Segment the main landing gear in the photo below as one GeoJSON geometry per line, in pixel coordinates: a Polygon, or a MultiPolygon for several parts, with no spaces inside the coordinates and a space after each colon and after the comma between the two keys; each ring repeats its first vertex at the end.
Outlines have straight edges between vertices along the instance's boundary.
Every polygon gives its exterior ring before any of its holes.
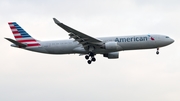
{"type": "Polygon", "coordinates": [[[156,53],[158,56],[159,52],[159,48],[158,47],[156,53]]]}
{"type": "Polygon", "coordinates": [[[85,56],[85,59],[89,61],[87,61],[88,64],[92,64],[91,63],[96,61],[96,60],[95,56],[94,58],[95,54],[91,52],[89,54],[85,56]]]}

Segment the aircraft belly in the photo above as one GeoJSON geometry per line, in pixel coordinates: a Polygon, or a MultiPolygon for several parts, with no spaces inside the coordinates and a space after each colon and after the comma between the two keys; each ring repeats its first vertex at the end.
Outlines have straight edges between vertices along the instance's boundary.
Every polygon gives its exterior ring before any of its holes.
{"type": "Polygon", "coordinates": [[[49,52],[45,49],[41,47],[37,47],[33,48],[25,48],[23,49],[28,50],[36,52],[44,53],[48,53],[49,52]]]}
{"type": "Polygon", "coordinates": [[[60,46],[46,47],[46,51],[47,49],[48,53],[53,54],[67,54],[72,53],[73,47],[71,46],[66,45],[62,45],[60,46]]]}
{"type": "Polygon", "coordinates": [[[155,43],[143,42],[131,42],[127,43],[128,42],[124,43],[119,43],[119,44],[123,49],[124,50],[128,50],[139,49],[143,49],[156,48],[156,47],[155,43]]]}
{"type": "Polygon", "coordinates": [[[77,47],[76,46],[73,50],[73,53],[84,53],[85,54],[89,52],[87,51],[81,46],[77,47]]]}

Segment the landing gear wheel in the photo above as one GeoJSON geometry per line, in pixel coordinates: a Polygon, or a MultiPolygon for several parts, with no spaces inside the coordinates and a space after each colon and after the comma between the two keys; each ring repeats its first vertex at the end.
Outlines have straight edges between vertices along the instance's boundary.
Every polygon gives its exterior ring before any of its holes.
{"type": "Polygon", "coordinates": [[[97,55],[92,52],[88,52],[90,53],[86,55],[85,58],[87,61],[88,59],[87,63],[90,64],[91,64],[91,63],[96,61],[96,58],[93,56],[97,55]],[[90,58],[90,59],[89,60],[89,58],[90,58]]]}
{"type": "Polygon", "coordinates": [[[89,58],[88,54],[87,56],[86,54],[85,59],[88,60],[89,58]]]}
{"type": "Polygon", "coordinates": [[[89,63],[87,64],[91,64],[92,61],[90,60],[86,61],[89,63]]]}
{"type": "Polygon", "coordinates": [[[157,48],[157,51],[156,53],[158,56],[159,52],[159,48],[157,48]]]}
{"type": "Polygon", "coordinates": [[[97,59],[93,57],[91,60],[91,61],[95,62],[96,60],[97,59]]]}
{"type": "Polygon", "coordinates": [[[156,53],[158,56],[159,52],[159,51],[157,51],[156,53]]]}

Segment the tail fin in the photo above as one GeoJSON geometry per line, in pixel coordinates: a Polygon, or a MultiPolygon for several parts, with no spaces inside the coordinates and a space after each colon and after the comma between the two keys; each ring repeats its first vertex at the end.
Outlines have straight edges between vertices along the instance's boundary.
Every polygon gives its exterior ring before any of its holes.
{"type": "Polygon", "coordinates": [[[17,41],[18,42],[24,44],[26,44],[28,48],[29,47],[40,46],[39,42],[28,34],[28,33],[15,22],[10,22],[8,23],[12,32],[14,36],[17,41]]]}

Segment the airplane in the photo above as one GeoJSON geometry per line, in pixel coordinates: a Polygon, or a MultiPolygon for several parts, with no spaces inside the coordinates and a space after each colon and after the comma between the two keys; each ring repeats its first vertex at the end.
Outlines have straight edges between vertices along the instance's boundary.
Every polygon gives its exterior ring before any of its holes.
{"type": "Polygon", "coordinates": [[[168,36],[155,34],[151,35],[150,34],[144,35],[121,36],[107,37],[95,38],[76,30],[62,23],[55,18],[53,18],[54,22],[60,27],[69,33],[69,35],[68,33],[70,39],[66,40],[41,41],[37,40],[29,35],[24,29],[15,22],[10,22],[8,23],[13,34],[16,40],[14,40],[10,38],[4,38],[12,43],[14,43],[10,46],[23,49],[31,51],[49,54],[77,54],[84,55],[87,62],[89,64],[96,61],[95,54],[100,54],[109,59],[115,59],[119,58],[119,51],[133,50],[144,49],[150,49],[155,48],[157,49],[156,54],[159,54],[159,48],[162,47],[166,46],[174,42],[174,40],[169,37],[168,36]]]}

